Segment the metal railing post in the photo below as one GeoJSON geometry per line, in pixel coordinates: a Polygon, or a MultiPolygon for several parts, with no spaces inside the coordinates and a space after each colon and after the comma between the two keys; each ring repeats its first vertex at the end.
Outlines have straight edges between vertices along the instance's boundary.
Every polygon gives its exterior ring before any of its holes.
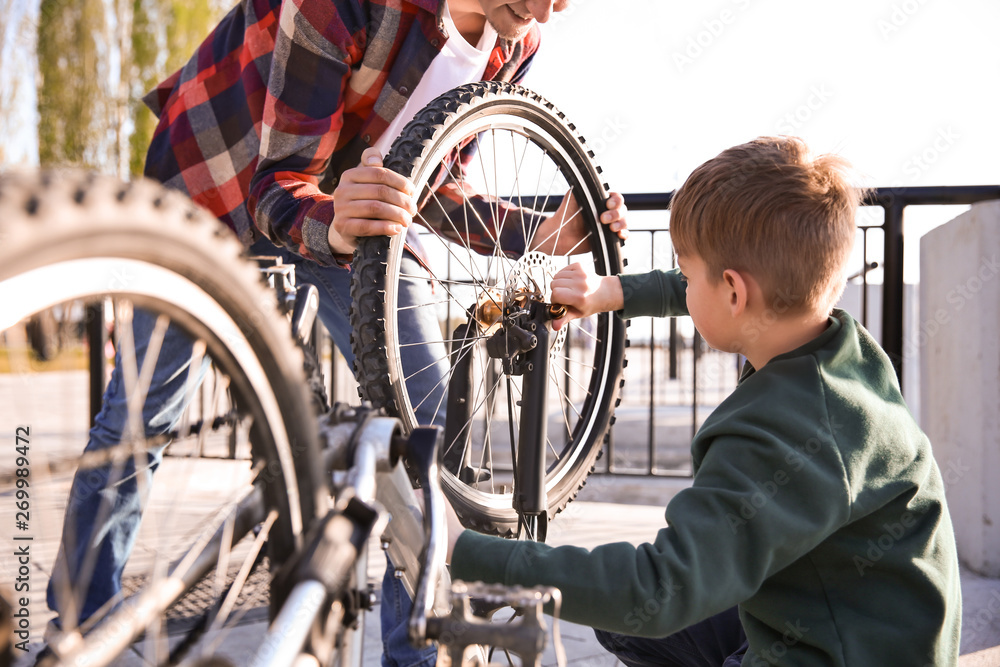
{"type": "Polygon", "coordinates": [[[903,219],[905,202],[896,197],[885,209],[884,234],[882,345],[895,368],[898,381],[902,387],[903,362],[902,355],[903,340],[904,256],[903,219]]]}
{"type": "Polygon", "coordinates": [[[104,323],[104,299],[86,305],[86,333],[88,344],[89,366],[89,389],[90,427],[93,427],[97,414],[101,411],[105,382],[105,348],[108,340],[107,333],[104,323]]]}

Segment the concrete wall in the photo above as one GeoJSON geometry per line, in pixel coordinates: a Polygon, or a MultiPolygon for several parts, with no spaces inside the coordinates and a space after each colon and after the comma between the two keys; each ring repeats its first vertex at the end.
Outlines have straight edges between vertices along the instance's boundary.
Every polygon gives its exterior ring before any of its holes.
{"type": "MultiPolygon", "coordinates": [[[[920,421],[920,367],[915,340],[918,332],[919,304],[918,285],[907,283],[904,287],[903,329],[904,333],[902,394],[912,414],[920,421]]],[[[882,283],[868,284],[867,322],[865,322],[862,304],[862,284],[858,282],[849,282],[846,287],[837,307],[845,310],[861,323],[878,342],[882,345],[882,283]]]]}
{"type": "Polygon", "coordinates": [[[915,339],[922,369],[921,403],[923,428],[930,437],[944,477],[961,560],[972,569],[986,576],[1000,577],[1000,200],[976,205],[971,210],[924,236],[921,242],[921,269],[919,330],[915,339]]]}

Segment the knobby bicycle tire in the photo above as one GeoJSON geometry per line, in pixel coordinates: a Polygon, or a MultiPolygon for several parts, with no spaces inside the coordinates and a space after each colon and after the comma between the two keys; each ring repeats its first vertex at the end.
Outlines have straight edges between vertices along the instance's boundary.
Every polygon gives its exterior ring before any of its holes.
{"type": "MultiPolygon", "coordinates": [[[[459,87],[434,100],[407,125],[385,159],[384,165],[414,181],[423,202],[437,198],[428,190],[429,181],[451,178],[462,192],[470,169],[455,170],[457,151],[464,148],[483,169],[479,184],[505,202],[550,211],[566,191],[554,192],[553,183],[572,189],[581,206],[591,249],[583,255],[598,274],[609,275],[622,272],[621,240],[598,222],[598,210],[603,211],[608,190],[588,148],[571,123],[549,101],[527,89],[507,83],[483,82],[459,87]],[[512,181],[506,177],[498,160],[516,168],[512,181]],[[521,169],[531,169],[534,191],[521,175],[521,169]],[[490,175],[483,155],[491,150],[494,168],[490,175]]],[[[626,323],[615,313],[605,313],[590,320],[573,323],[575,346],[564,339],[562,351],[552,353],[561,386],[554,386],[562,414],[550,416],[564,442],[546,442],[553,455],[547,463],[545,493],[550,518],[563,509],[584,484],[600,454],[619,399],[626,341],[626,323]]],[[[420,399],[412,396],[403,367],[401,336],[397,319],[403,237],[362,238],[354,257],[352,291],[352,343],[361,397],[399,418],[408,430],[418,425],[414,407],[420,399]]],[[[492,458],[501,453],[491,443],[502,438],[504,408],[496,408],[497,397],[512,407],[506,430],[518,417],[517,396],[503,375],[495,381],[497,361],[486,359],[469,373],[479,384],[470,421],[478,419],[484,424],[467,427],[466,448],[481,442],[478,456],[465,455],[466,468],[442,466],[443,487],[467,527],[510,537],[518,531],[518,516],[512,506],[512,490],[498,481],[504,473],[492,458]],[[493,467],[486,476],[482,472],[486,458],[493,467]]],[[[445,240],[442,234],[431,233],[420,236],[425,252],[436,243],[444,247],[436,258],[430,257],[423,262],[432,275],[427,278],[448,303],[446,316],[436,309],[444,341],[451,346],[450,360],[478,354],[471,336],[460,339],[451,334],[454,317],[481,301],[526,288],[514,286],[534,270],[542,282],[551,277],[558,260],[530,251],[515,260],[495,251],[478,277],[470,242],[445,240]],[[463,280],[452,279],[437,270],[444,258],[466,270],[463,280]],[[457,296],[464,283],[474,283],[472,296],[457,296]]],[[[438,399],[435,418],[439,420],[444,397],[438,399]]],[[[453,385],[455,363],[445,383],[453,385]]],[[[461,236],[454,221],[448,221],[457,236],[461,236]]]]}
{"type": "MultiPolygon", "coordinates": [[[[116,312],[130,314],[132,305],[160,315],[204,345],[204,356],[212,361],[232,396],[231,416],[202,417],[201,435],[215,428],[244,428],[249,459],[225,461],[226,472],[236,466],[236,488],[245,500],[253,497],[268,517],[265,548],[273,567],[300,548],[303,531],[325,506],[328,495],[320,474],[317,427],[303,375],[303,355],[292,341],[287,320],[279,314],[273,293],[264,288],[257,268],[241,256],[242,249],[231,232],[180,194],[143,179],[130,183],[92,174],[65,171],[36,174],[15,172],[0,175],[0,332],[8,333],[3,351],[16,366],[19,322],[44,308],[57,307],[77,318],[81,303],[116,302],[116,312]]],[[[21,378],[0,378],[11,390],[7,402],[30,410],[34,401],[56,401],[50,408],[42,405],[30,451],[32,489],[52,513],[32,525],[45,545],[33,565],[36,570],[52,575],[66,497],[62,495],[77,463],[85,480],[88,472],[112,464],[84,452],[85,430],[60,444],[44,423],[57,420],[60,396],[30,396],[48,383],[48,376],[22,365],[21,378]]],[[[254,519],[240,519],[231,510],[237,498],[220,500],[218,515],[201,519],[192,544],[234,523],[236,531],[253,529],[254,519]]],[[[173,565],[155,561],[156,565],[133,579],[142,591],[156,585],[156,574],[173,565]]],[[[191,531],[190,516],[164,529],[166,544],[174,545],[183,532],[191,531]]],[[[223,484],[211,474],[221,465],[194,454],[197,464],[218,466],[201,473],[204,485],[223,484]]],[[[123,611],[113,610],[93,624],[95,633],[112,627],[123,611]]],[[[96,646],[84,659],[102,665],[115,657],[96,646]]],[[[232,550],[224,545],[222,555],[234,566],[239,534],[234,534],[232,550]]],[[[0,468],[7,489],[13,458],[7,457],[0,468]]],[[[222,567],[220,555],[215,578],[221,583],[234,576],[222,567]]],[[[197,487],[178,496],[175,503],[211,490],[197,487]]],[[[77,582],[70,581],[65,595],[76,595],[77,582]]],[[[150,542],[146,556],[162,547],[161,542],[150,542]]],[[[43,622],[45,609],[37,609],[34,617],[43,622]]],[[[153,519],[146,515],[142,531],[153,519]]],[[[145,636],[157,634],[151,625],[145,636]]],[[[42,637],[33,627],[33,640],[42,637]]],[[[44,580],[34,585],[44,591],[44,580]]],[[[152,488],[167,491],[162,483],[152,488]]]]}

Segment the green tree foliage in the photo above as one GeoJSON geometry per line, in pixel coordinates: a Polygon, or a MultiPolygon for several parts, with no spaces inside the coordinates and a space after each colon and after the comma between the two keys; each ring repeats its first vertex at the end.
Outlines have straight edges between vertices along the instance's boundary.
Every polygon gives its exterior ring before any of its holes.
{"type": "Polygon", "coordinates": [[[132,83],[133,114],[135,121],[134,130],[130,137],[130,174],[141,174],[144,162],[145,152],[150,142],[156,123],[156,119],[150,110],[140,101],[142,96],[164,77],[166,68],[166,22],[164,18],[169,3],[165,0],[134,0],[134,15],[132,41],[133,55],[132,83]]]}
{"type": "Polygon", "coordinates": [[[134,128],[130,141],[130,170],[132,174],[141,174],[146,152],[156,126],[157,119],[141,100],[155,85],[182,66],[190,57],[222,16],[223,10],[218,0],[134,0],[134,23],[132,36],[133,68],[131,79],[134,83],[132,93],[134,128]]]}
{"type": "Polygon", "coordinates": [[[39,158],[42,165],[72,165],[108,169],[112,164],[112,144],[108,141],[113,113],[108,86],[102,85],[107,79],[107,55],[109,44],[103,0],[42,0],[39,15],[38,61],[41,80],[38,95],[39,123],[39,158]]]}
{"type": "Polygon", "coordinates": [[[124,175],[141,173],[144,156],[157,121],[140,99],[160,81],[185,62],[223,14],[218,0],[41,0],[38,30],[39,95],[39,154],[42,165],[77,165],[124,175]]]}

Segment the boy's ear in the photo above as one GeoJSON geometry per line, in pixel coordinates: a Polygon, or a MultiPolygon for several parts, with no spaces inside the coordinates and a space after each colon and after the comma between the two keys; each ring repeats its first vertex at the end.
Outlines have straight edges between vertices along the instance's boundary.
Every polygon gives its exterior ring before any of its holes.
{"type": "Polygon", "coordinates": [[[749,277],[738,271],[731,269],[726,269],[723,274],[723,280],[728,291],[730,312],[733,318],[738,318],[747,310],[750,286],[747,281],[749,277]]]}

